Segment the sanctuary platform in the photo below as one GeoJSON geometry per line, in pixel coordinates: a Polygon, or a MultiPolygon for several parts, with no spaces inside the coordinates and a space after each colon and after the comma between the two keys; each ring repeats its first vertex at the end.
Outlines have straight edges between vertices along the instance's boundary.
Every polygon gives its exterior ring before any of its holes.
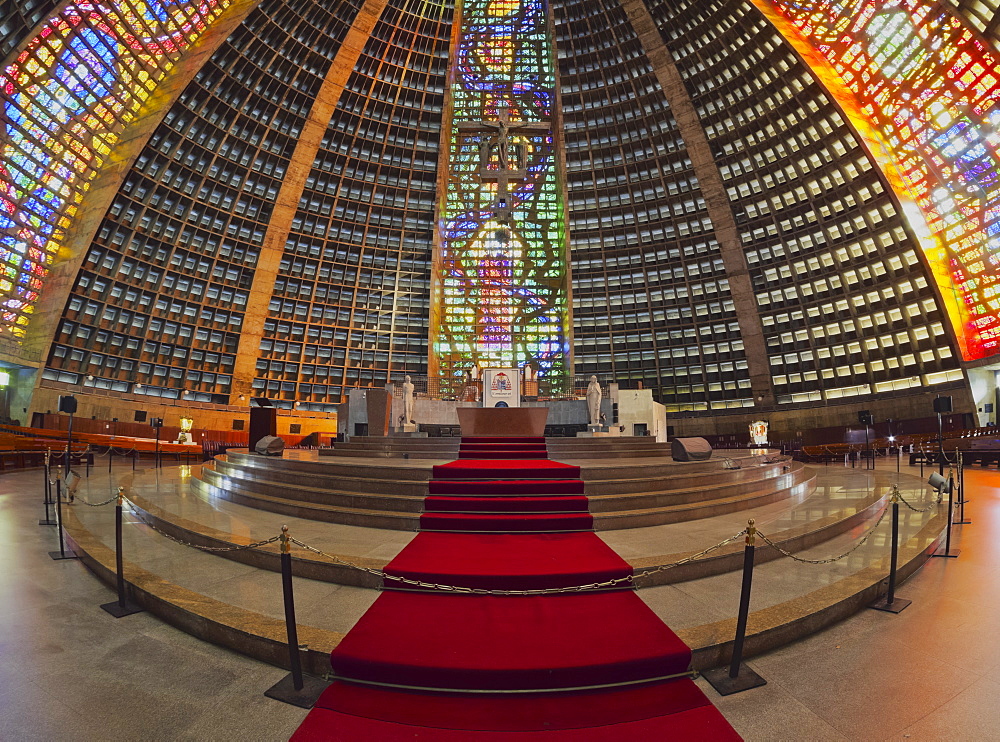
{"type": "MultiPolygon", "coordinates": [[[[398,576],[434,584],[493,589],[554,589],[614,581],[585,600],[579,593],[553,598],[561,609],[580,598],[583,624],[573,634],[581,645],[605,646],[637,629],[618,626],[619,607],[598,608],[633,583],[638,606],[672,630],[684,652],[642,670],[660,649],[646,656],[602,655],[590,671],[567,671],[583,684],[654,682],[653,667],[710,668],[728,661],[735,625],[743,547],[739,534],[749,519],[781,549],[810,559],[850,554],[823,566],[796,562],[765,546],[758,549],[746,651],[748,656],[802,637],[860,609],[882,592],[888,567],[888,520],[879,522],[893,484],[918,511],[902,510],[901,579],[917,568],[937,544],[946,516],[920,480],[908,474],[804,466],[772,452],[719,451],[707,462],[674,462],[665,456],[665,445],[641,439],[569,439],[501,443],[519,448],[515,458],[484,458],[492,441],[430,442],[426,439],[356,439],[331,451],[289,451],[279,458],[233,451],[205,465],[94,475],[81,485],[81,496],[100,502],[115,485],[124,485],[135,508],[125,531],[126,576],[138,602],[196,635],[279,665],[287,663],[276,544],[257,549],[206,552],[190,547],[228,548],[273,538],[285,523],[294,537],[317,551],[293,548],[297,615],[307,668],[318,675],[329,671],[332,651],[336,674],[370,687],[371,683],[455,689],[449,682],[497,684],[472,666],[432,669],[438,655],[416,651],[429,640],[420,622],[396,628],[390,656],[374,658],[367,632],[386,631],[398,615],[423,616],[432,632],[438,608],[458,620],[455,610],[473,605],[468,597],[436,598],[414,610],[392,606],[415,586],[398,583],[398,576]],[[369,669],[411,654],[411,669],[369,669]],[[546,448],[547,458],[531,458],[531,446],[546,448]]],[[[112,580],[114,529],[110,511],[77,505],[67,508],[66,525],[74,547],[99,576],[112,580]]],[[[533,671],[531,654],[505,683],[530,688],[564,660],[542,653],[533,671]]],[[[501,651],[497,663],[524,641],[502,631],[494,636],[464,635],[466,656],[482,655],[481,641],[501,651]]],[[[355,697],[349,703],[376,703],[376,693],[355,697]]],[[[511,597],[490,599],[511,608],[511,597]]],[[[489,626],[487,616],[467,620],[489,626]]]]}

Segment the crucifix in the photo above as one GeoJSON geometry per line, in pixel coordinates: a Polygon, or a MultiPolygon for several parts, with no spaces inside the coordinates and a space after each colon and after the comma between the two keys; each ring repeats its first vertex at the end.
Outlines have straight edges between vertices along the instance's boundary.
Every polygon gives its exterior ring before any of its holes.
{"type": "Polygon", "coordinates": [[[480,139],[480,161],[479,174],[482,181],[497,181],[497,193],[493,210],[496,220],[503,223],[510,223],[514,206],[509,187],[511,182],[518,183],[523,182],[527,176],[524,145],[514,142],[514,137],[539,132],[550,132],[551,123],[539,122],[511,121],[509,105],[497,105],[498,112],[496,121],[456,121],[457,130],[469,139],[480,139]]]}

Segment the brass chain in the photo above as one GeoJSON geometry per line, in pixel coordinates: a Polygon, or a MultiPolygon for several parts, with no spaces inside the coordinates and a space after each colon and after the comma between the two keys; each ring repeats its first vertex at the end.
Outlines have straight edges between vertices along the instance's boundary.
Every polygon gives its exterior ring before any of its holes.
{"type": "Polygon", "coordinates": [[[634,583],[636,579],[646,577],[693,561],[740,538],[746,531],[741,532],[702,551],[666,565],[662,565],[636,573],[600,582],[555,588],[546,588],[515,590],[476,588],[428,582],[391,574],[384,571],[355,564],[338,556],[324,552],[293,537],[288,537],[291,542],[308,551],[331,560],[343,566],[370,574],[386,580],[417,587],[464,594],[483,595],[516,596],[562,594],[605,589],[634,583]]]}
{"type": "Polygon", "coordinates": [[[915,507],[906,500],[901,493],[900,494],[897,489],[897,494],[899,499],[904,505],[912,511],[919,513],[925,513],[935,509],[937,503],[934,503],[929,506],[925,508],[919,509],[915,507]]]}
{"type": "Polygon", "coordinates": [[[889,511],[888,505],[883,509],[877,521],[859,542],[847,551],[842,554],[835,557],[817,560],[799,557],[784,549],[770,540],[764,533],[757,531],[762,540],[785,556],[799,562],[814,564],[826,564],[835,562],[848,556],[865,544],[870,537],[883,521],[889,511]]]}
{"type": "Polygon", "coordinates": [[[75,495],[72,502],[79,501],[85,505],[91,507],[101,507],[116,501],[118,497],[117,493],[107,500],[97,503],[92,503],[85,498],[79,495],[75,495]]]}
{"type": "Polygon", "coordinates": [[[128,455],[135,451],[136,447],[126,450],[122,447],[112,446],[108,446],[108,450],[103,453],[96,452],[97,447],[91,446],[90,452],[95,454],[98,457],[106,457],[114,450],[122,450],[126,452],[117,455],[123,457],[128,455]]]}
{"type": "Polygon", "coordinates": [[[196,544],[182,540],[162,530],[144,517],[141,510],[130,500],[126,499],[130,512],[142,523],[169,540],[182,545],[203,551],[215,553],[222,552],[233,552],[253,549],[272,544],[280,540],[280,535],[264,540],[240,546],[220,547],[214,547],[196,544]]]}

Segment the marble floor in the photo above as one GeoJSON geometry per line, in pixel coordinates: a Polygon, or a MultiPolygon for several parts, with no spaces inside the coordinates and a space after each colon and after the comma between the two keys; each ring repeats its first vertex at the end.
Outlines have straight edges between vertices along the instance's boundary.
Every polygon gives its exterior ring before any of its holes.
{"type": "MultiPolygon", "coordinates": [[[[196,640],[144,613],[116,620],[97,607],[114,595],[75,561],[50,561],[46,552],[56,547],[54,528],[39,527],[41,474],[33,471],[0,475],[0,552],[9,567],[0,573],[0,739],[141,740],[275,740],[287,738],[305,712],[265,698],[263,693],[284,671],[196,640]]],[[[703,683],[710,697],[747,740],[978,740],[998,738],[1000,706],[991,702],[999,690],[1000,644],[991,636],[1000,614],[1000,545],[1000,472],[968,471],[970,525],[956,527],[954,544],[963,550],[959,559],[933,559],[897,593],[915,602],[900,615],[864,611],[803,641],[752,659],[749,663],[769,681],[767,686],[722,699],[703,683]]],[[[318,583],[314,593],[303,593],[300,620],[328,621],[333,628],[353,622],[372,591],[318,583]],[[342,606],[336,616],[328,614],[330,603],[342,606]]],[[[218,560],[208,556],[196,579],[225,598],[259,599],[240,573],[220,579],[218,560]]],[[[609,534],[619,548],[648,553],[671,537],[670,526],[609,534]]],[[[356,541],[354,551],[389,557],[405,544],[410,535],[391,531],[384,542],[374,545],[343,527],[342,539],[356,541]]],[[[710,590],[694,587],[694,582],[645,590],[667,614],[678,603],[668,592],[684,588],[697,600],[710,601],[710,590]]],[[[183,490],[175,488],[183,467],[141,475],[182,502],[183,490]]],[[[702,537],[739,526],[739,514],[726,523],[706,524],[702,537]]],[[[94,478],[87,498],[95,500],[111,486],[106,478],[94,478]]],[[[172,556],[149,536],[149,549],[159,549],[166,569],[172,556]]],[[[815,547],[817,557],[836,551],[835,540],[815,547]]],[[[771,526],[793,511],[774,508],[771,526]]],[[[252,523],[240,522],[247,536],[257,536],[252,523]]],[[[280,611],[280,606],[260,604],[262,612],[280,611]]],[[[670,623],[687,621],[686,614],[669,616],[670,623]]],[[[856,479],[861,473],[828,468],[856,479]]],[[[891,480],[895,461],[881,473],[891,480]]],[[[232,512],[218,516],[232,525],[232,512]]],[[[306,542],[324,536],[306,532],[306,542]]],[[[705,579],[733,579],[730,574],[705,579]]]]}

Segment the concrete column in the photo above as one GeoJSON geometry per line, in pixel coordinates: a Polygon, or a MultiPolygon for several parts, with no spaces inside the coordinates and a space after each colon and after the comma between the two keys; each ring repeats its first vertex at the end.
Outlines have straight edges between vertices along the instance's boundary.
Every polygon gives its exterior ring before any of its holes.
{"type": "Polygon", "coordinates": [[[251,396],[264,323],[268,315],[268,307],[291,226],[308,177],[330,120],[348,80],[375,24],[386,6],[388,0],[367,0],[360,10],[328,70],[323,83],[314,101],[289,164],[271,216],[254,275],[235,361],[229,404],[236,404],[240,394],[251,396]]]}
{"type": "Polygon", "coordinates": [[[643,0],[620,0],[634,28],[669,104],[699,184],[721,253],[742,336],[755,404],[767,406],[775,404],[769,364],[761,321],[739,234],[722,179],[700,120],[675,63],[643,0]]]}

